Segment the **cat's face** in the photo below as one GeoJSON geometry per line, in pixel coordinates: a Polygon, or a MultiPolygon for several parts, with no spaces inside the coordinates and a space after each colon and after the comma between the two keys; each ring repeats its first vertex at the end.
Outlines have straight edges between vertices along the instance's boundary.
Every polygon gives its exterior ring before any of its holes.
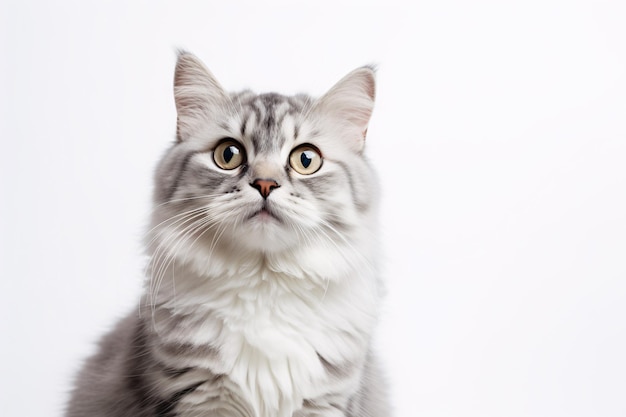
{"type": "Polygon", "coordinates": [[[162,239],[171,240],[170,244],[191,244],[213,250],[217,247],[262,252],[278,252],[301,246],[323,243],[331,245],[347,238],[356,229],[363,227],[362,222],[372,208],[376,185],[374,176],[363,156],[364,138],[373,104],[374,90],[373,70],[361,68],[348,75],[318,101],[305,96],[288,97],[276,94],[257,95],[250,92],[228,95],[195,57],[183,53],[179,58],[175,80],[175,94],[178,112],[178,142],[168,151],[158,169],[156,191],[156,218],[162,239]]]}

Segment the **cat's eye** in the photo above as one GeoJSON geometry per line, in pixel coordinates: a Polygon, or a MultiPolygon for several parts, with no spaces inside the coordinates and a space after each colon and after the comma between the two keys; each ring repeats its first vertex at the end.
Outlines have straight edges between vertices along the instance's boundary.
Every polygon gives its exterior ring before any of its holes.
{"type": "Polygon", "coordinates": [[[225,139],[220,142],[213,151],[213,158],[217,166],[225,170],[232,170],[242,165],[245,161],[245,151],[243,146],[233,139],[225,139]]]}
{"type": "Polygon", "coordinates": [[[308,144],[304,144],[297,147],[291,152],[289,160],[291,167],[297,172],[304,175],[309,175],[318,171],[322,165],[322,157],[320,151],[315,146],[308,144]]]}

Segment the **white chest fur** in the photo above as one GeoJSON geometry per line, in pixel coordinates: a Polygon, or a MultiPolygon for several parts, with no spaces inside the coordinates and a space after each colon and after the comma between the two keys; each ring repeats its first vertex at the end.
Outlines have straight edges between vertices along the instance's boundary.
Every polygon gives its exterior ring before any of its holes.
{"type": "Polygon", "coordinates": [[[285,310],[277,312],[258,312],[255,317],[248,317],[247,322],[229,323],[225,332],[223,344],[223,360],[230,365],[229,376],[242,389],[244,397],[249,399],[258,416],[268,416],[287,417],[300,407],[304,398],[313,398],[323,395],[326,385],[326,376],[316,350],[316,344],[329,342],[319,339],[319,326],[313,322],[305,323],[300,320],[285,316],[285,310]]]}
{"type": "MultiPolygon", "coordinates": [[[[302,404],[303,400],[321,397],[337,387],[336,381],[330,381],[320,357],[333,364],[358,363],[365,357],[369,335],[374,324],[378,301],[375,279],[368,270],[323,280],[303,274],[296,276],[280,271],[276,264],[271,267],[263,262],[212,278],[201,277],[192,267],[177,267],[171,272],[176,280],[169,291],[164,285],[159,292],[159,297],[167,308],[190,318],[183,332],[163,336],[174,342],[201,345],[209,344],[219,350],[219,361],[203,364],[214,372],[227,375],[238,387],[241,395],[255,412],[255,417],[290,417],[302,404]]],[[[352,389],[348,381],[342,381],[341,387],[352,389]]]]}

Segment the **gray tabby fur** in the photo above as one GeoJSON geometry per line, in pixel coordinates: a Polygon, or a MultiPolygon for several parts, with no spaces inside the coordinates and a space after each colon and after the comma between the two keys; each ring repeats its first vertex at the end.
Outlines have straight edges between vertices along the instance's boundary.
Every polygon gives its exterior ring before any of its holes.
{"type": "Polygon", "coordinates": [[[376,216],[377,190],[375,175],[364,156],[365,136],[374,101],[374,71],[366,66],[351,72],[319,100],[302,95],[288,97],[277,94],[226,93],[208,70],[191,53],[179,53],[174,84],[178,118],[176,143],[166,152],[156,171],[152,225],[146,247],[151,257],[141,311],[130,314],[101,340],[98,352],[88,360],[78,375],[65,417],[390,417],[385,385],[372,351],[371,337],[376,322],[382,289],[377,270],[376,216]],[[322,167],[314,174],[300,175],[288,161],[290,152],[302,144],[313,144],[322,152],[322,167]],[[228,171],[217,166],[212,153],[223,138],[237,139],[246,154],[245,164],[228,171]],[[253,185],[256,179],[270,179],[278,185],[265,196],[253,185]]]}

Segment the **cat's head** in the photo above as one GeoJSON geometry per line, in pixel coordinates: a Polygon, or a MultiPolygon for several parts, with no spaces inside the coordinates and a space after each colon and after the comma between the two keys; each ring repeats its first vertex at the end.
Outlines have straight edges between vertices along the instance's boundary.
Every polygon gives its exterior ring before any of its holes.
{"type": "Polygon", "coordinates": [[[232,94],[225,91],[214,77],[196,57],[184,52],[179,55],[175,73],[174,92],[177,111],[177,141],[167,152],[157,169],[155,195],[155,212],[152,239],[159,245],[179,245],[204,250],[250,251],[272,253],[308,246],[324,245],[328,247],[349,244],[352,236],[368,228],[376,198],[376,179],[364,156],[365,137],[374,102],[375,81],[373,68],[365,67],[352,71],[320,98],[314,99],[304,95],[286,96],[273,93],[257,95],[249,91],[232,94]]]}

